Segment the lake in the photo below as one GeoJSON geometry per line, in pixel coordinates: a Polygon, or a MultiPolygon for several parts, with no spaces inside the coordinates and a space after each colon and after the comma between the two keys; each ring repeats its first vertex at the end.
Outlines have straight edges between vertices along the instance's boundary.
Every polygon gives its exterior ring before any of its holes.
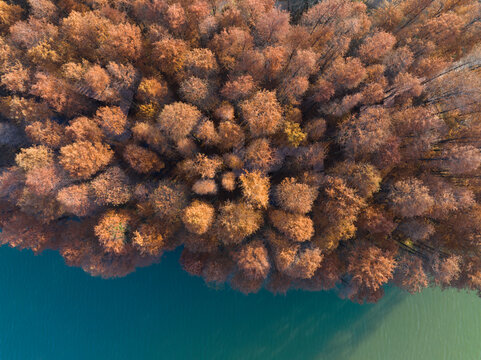
{"type": "Polygon", "coordinates": [[[427,289],[422,294],[411,296],[393,288],[387,288],[385,298],[375,305],[360,305],[338,299],[334,292],[313,293],[298,291],[289,292],[286,296],[274,296],[265,291],[246,296],[226,288],[208,288],[201,279],[192,277],[182,271],[177,262],[179,251],[166,255],[160,264],[141,269],[123,279],[105,280],[90,277],[79,269],[66,267],[58,254],[50,251],[36,257],[30,252],[1,247],[0,252],[0,359],[44,360],[85,359],[119,360],[130,359],[226,359],[378,360],[441,360],[481,360],[481,300],[473,293],[427,289]]]}

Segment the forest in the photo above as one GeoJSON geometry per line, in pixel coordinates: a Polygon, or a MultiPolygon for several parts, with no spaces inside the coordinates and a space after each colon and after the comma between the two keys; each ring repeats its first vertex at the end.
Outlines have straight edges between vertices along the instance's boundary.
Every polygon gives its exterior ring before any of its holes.
{"type": "Polygon", "coordinates": [[[337,289],[339,296],[358,302],[375,302],[383,296],[383,284],[392,283],[412,294],[430,286],[473,290],[481,293],[481,2],[474,0],[397,0],[382,2],[343,0],[323,0],[315,3],[265,0],[0,0],[0,243],[38,253],[48,249],[58,251],[68,265],[105,278],[122,277],[138,268],[159,262],[165,253],[181,248],[180,265],[189,274],[202,277],[209,286],[228,286],[247,294],[263,289],[282,294],[291,289],[314,291],[337,289]]]}

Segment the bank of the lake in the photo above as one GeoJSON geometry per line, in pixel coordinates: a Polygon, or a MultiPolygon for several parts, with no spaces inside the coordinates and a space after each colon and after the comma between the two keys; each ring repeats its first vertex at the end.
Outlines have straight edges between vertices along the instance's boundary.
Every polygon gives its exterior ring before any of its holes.
{"type": "Polygon", "coordinates": [[[227,289],[206,288],[202,280],[188,276],[177,264],[178,253],[167,255],[160,264],[139,270],[123,279],[105,280],[90,277],[78,269],[66,267],[58,254],[51,252],[36,256],[29,252],[1,247],[0,252],[0,360],[17,360],[88,360],[215,359],[310,360],[318,359],[341,360],[442,360],[481,360],[481,300],[474,294],[429,289],[416,296],[406,295],[395,289],[388,289],[386,297],[377,304],[360,306],[338,298],[334,293],[289,292],[287,296],[274,296],[267,292],[246,296],[227,289]]]}

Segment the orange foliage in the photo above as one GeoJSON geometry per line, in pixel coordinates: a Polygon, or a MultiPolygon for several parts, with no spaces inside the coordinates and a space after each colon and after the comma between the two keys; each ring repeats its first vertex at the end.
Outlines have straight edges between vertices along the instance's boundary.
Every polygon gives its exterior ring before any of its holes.
{"type": "Polygon", "coordinates": [[[132,144],[126,145],[126,147],[123,155],[127,163],[136,171],[140,173],[147,173],[156,172],[163,168],[164,165],[156,153],[145,148],[132,144]]]}
{"type": "Polygon", "coordinates": [[[99,142],[93,143],[86,141],[77,141],[72,144],[64,146],[60,150],[59,162],[69,173],[72,177],[83,179],[88,178],[110,163],[113,157],[113,151],[110,150],[110,147],[99,142]]]}
{"type": "Polygon", "coordinates": [[[298,242],[302,242],[307,241],[311,239],[314,233],[314,228],[312,220],[309,217],[298,214],[292,214],[279,210],[272,210],[269,215],[269,218],[273,225],[275,227],[282,233],[292,240],[298,242]]]}
{"type": "Polygon", "coordinates": [[[175,141],[183,138],[190,134],[196,124],[199,122],[201,115],[200,111],[194,106],[181,102],[177,102],[172,104],[166,105],[159,115],[158,120],[160,128],[169,138],[175,141]]]}
{"type": "Polygon", "coordinates": [[[102,107],[97,110],[96,115],[96,120],[99,125],[106,135],[111,136],[119,136],[123,134],[125,130],[127,123],[127,118],[126,114],[122,111],[120,107],[102,107]]]}
{"type": "Polygon", "coordinates": [[[95,227],[95,234],[98,238],[100,243],[105,249],[107,251],[116,254],[121,254],[127,252],[127,244],[132,218],[130,214],[126,212],[111,210],[103,215],[98,223],[95,227]]]}
{"type": "Polygon", "coordinates": [[[129,201],[131,195],[131,191],[128,178],[124,172],[118,167],[111,167],[104,172],[93,179],[90,184],[97,202],[101,205],[121,205],[129,201]]]}
{"type": "Polygon", "coordinates": [[[281,109],[277,101],[274,93],[267,91],[261,91],[256,93],[251,100],[246,100],[239,105],[244,119],[248,125],[249,129],[253,136],[271,135],[280,127],[282,118],[281,109]]]}
{"type": "Polygon", "coordinates": [[[393,254],[388,253],[373,245],[364,244],[366,246],[361,248],[359,247],[353,248],[348,258],[348,267],[347,271],[352,275],[352,282],[359,286],[364,286],[371,290],[377,291],[381,285],[388,282],[393,276],[393,272],[397,262],[393,259],[393,254]]]}
{"type": "Polygon", "coordinates": [[[480,72],[481,6],[477,0],[450,1],[406,0],[379,3],[349,0],[293,1],[255,0],[222,1],[212,0],[55,1],[51,0],[0,1],[0,151],[0,223],[2,243],[38,251],[48,248],[58,249],[69,265],[80,267],[94,276],[119,277],[159,259],[163,253],[184,246],[180,261],[185,270],[215,284],[229,282],[232,287],[249,294],[263,287],[282,294],[291,288],[322,290],[340,286],[342,295],[356,301],[377,301],[383,294],[383,285],[392,279],[400,287],[414,293],[429,285],[481,290],[481,262],[476,257],[481,248],[480,174],[481,162],[481,79],[480,72]]]}

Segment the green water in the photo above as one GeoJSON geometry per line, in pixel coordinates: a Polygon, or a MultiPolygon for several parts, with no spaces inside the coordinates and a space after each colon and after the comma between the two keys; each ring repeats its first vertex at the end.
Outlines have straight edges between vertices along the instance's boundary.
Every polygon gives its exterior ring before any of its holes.
{"type": "Polygon", "coordinates": [[[177,263],[178,253],[168,255],[160,264],[140,270],[126,278],[115,280],[104,280],[89,277],[80,270],[66,267],[58,255],[51,252],[38,256],[3,247],[0,252],[0,359],[44,359],[48,360],[81,359],[121,360],[126,359],[270,359],[397,360],[481,359],[481,299],[472,294],[430,289],[417,296],[406,295],[394,289],[388,289],[386,297],[376,305],[360,306],[337,298],[334,293],[309,293],[296,291],[284,296],[274,296],[264,291],[254,295],[245,296],[227,289],[214,289],[206,287],[203,282],[182,272],[177,263]]]}

